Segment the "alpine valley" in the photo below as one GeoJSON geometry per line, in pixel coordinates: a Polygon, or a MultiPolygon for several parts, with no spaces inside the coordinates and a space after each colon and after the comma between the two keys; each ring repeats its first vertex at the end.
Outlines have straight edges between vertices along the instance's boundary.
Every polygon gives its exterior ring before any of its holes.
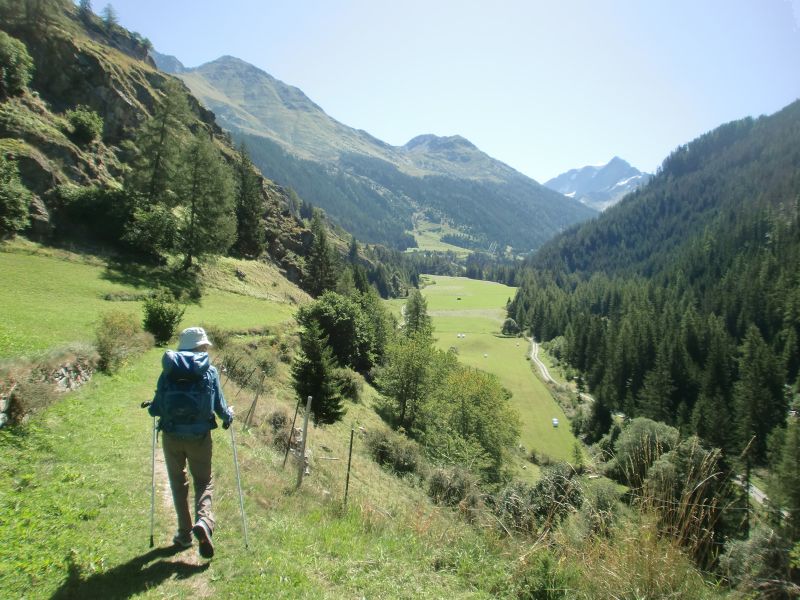
{"type": "Polygon", "coordinates": [[[508,247],[520,253],[536,249],[560,230],[595,216],[595,210],[551,190],[484,153],[461,136],[420,135],[401,147],[391,146],[361,130],[353,129],[333,119],[296,87],[289,86],[252,65],[228,55],[193,69],[184,68],[176,58],[152,53],[158,67],[181,78],[201,102],[215,114],[219,124],[247,146],[255,164],[279,184],[293,188],[301,198],[324,209],[334,221],[366,242],[381,243],[400,249],[416,246],[411,231],[419,220],[446,224],[458,231],[452,242],[469,248],[508,247]]]}

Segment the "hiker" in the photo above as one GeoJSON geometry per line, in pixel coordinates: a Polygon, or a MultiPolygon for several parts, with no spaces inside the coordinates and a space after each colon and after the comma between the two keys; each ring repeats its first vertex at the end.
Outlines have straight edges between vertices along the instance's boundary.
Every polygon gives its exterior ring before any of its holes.
{"type": "Polygon", "coordinates": [[[228,430],[233,419],[233,412],[227,407],[221,388],[217,369],[211,365],[207,351],[211,343],[202,327],[190,327],[181,332],[177,352],[168,350],[162,358],[162,372],[158,380],[154,398],[148,410],[151,415],[160,417],[158,427],[162,434],[163,451],[178,522],[178,529],[173,539],[174,544],[185,549],[192,546],[192,534],[198,540],[200,556],[209,559],[215,554],[212,539],[215,523],[212,512],[212,442],[210,430],[217,427],[214,413],[221,419],[223,428],[228,430]],[[195,520],[191,518],[188,501],[189,486],[186,469],[187,460],[193,483],[195,497],[195,520]]]}

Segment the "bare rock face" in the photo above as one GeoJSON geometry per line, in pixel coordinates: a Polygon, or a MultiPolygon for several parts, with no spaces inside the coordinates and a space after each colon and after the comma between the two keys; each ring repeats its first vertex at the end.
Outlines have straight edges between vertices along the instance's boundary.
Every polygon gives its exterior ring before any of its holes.
{"type": "Polygon", "coordinates": [[[39,196],[34,194],[29,207],[31,238],[38,240],[46,239],[51,234],[52,228],[50,221],[50,215],[44,203],[39,196]]]}

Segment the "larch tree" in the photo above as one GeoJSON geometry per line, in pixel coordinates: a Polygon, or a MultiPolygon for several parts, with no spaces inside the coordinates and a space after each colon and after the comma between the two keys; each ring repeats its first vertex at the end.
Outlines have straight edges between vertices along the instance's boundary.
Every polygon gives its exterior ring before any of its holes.
{"type": "Polygon", "coordinates": [[[307,258],[307,265],[306,288],[312,296],[319,296],[326,290],[335,290],[338,278],[338,266],[336,257],[328,242],[326,230],[320,213],[315,211],[312,218],[311,227],[313,238],[307,258]]]}
{"type": "Polygon", "coordinates": [[[209,254],[221,254],[226,252],[236,240],[236,223],[234,213],[234,191],[230,169],[224,161],[211,140],[203,134],[195,138],[187,151],[183,163],[184,167],[179,179],[178,196],[181,205],[180,220],[178,231],[178,246],[184,257],[183,269],[191,268],[195,260],[209,254]]]}
{"type": "Polygon", "coordinates": [[[176,192],[181,164],[182,140],[189,136],[186,124],[189,120],[190,110],[185,94],[178,84],[170,81],[165,86],[163,98],[152,115],[138,132],[132,147],[136,150],[131,162],[131,169],[124,184],[129,198],[129,215],[123,239],[140,252],[157,260],[175,249],[177,218],[174,210],[179,202],[176,192]]]}
{"type": "Polygon", "coordinates": [[[263,220],[264,208],[260,180],[245,145],[243,143],[238,150],[235,167],[236,181],[236,210],[237,238],[234,250],[238,256],[255,259],[263,254],[266,248],[266,232],[263,220]]]}
{"type": "Polygon", "coordinates": [[[431,319],[427,312],[427,303],[422,293],[418,290],[412,290],[404,307],[403,318],[403,331],[405,335],[410,337],[420,334],[430,338],[432,332],[432,326],[431,319]]]}

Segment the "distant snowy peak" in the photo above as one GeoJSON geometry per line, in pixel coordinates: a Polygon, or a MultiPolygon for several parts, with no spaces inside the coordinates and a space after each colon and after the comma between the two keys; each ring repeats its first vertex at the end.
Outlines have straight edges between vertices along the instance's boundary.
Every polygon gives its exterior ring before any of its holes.
{"type": "Polygon", "coordinates": [[[544,185],[568,197],[577,199],[589,207],[602,211],[616,203],[627,194],[644,185],[649,181],[652,175],[640,171],[622,159],[615,156],[607,164],[598,166],[587,166],[577,169],[573,169],[548,181],[544,185]]]}

